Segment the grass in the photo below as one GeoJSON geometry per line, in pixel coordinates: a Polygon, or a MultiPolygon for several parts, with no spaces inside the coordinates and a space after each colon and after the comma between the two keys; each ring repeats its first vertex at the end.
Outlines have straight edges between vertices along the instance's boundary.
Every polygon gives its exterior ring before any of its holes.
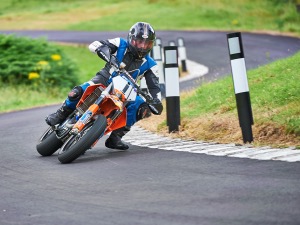
{"type": "Polygon", "coordinates": [[[0,112],[6,112],[30,108],[36,106],[40,106],[63,102],[66,97],[67,89],[59,89],[55,87],[46,89],[42,91],[35,88],[22,85],[5,85],[1,86],[0,108],[0,112]]]}
{"type": "Polygon", "coordinates": [[[59,46],[72,60],[79,68],[80,69],[79,74],[79,79],[80,83],[83,83],[89,80],[93,77],[95,76],[96,72],[98,72],[105,65],[104,61],[97,56],[97,55],[90,52],[87,45],[78,44],[70,45],[66,45],[64,44],[59,46]]]}
{"type": "MultiPolygon", "coordinates": [[[[300,51],[293,56],[286,59],[279,60],[268,65],[247,72],[254,120],[253,132],[255,145],[267,145],[279,147],[296,146],[300,147],[300,94],[299,90],[300,78],[300,51]]],[[[241,144],[241,134],[238,121],[235,98],[231,76],[228,76],[216,82],[205,84],[191,92],[185,93],[181,96],[181,123],[180,132],[172,135],[184,138],[186,137],[201,140],[214,141],[224,143],[232,142],[241,144]]],[[[166,134],[167,130],[165,118],[165,114],[159,118],[151,117],[140,124],[146,128],[166,134]]]]}
{"type": "Polygon", "coordinates": [[[100,1],[96,0],[83,1],[79,0],[61,0],[45,1],[41,5],[39,0],[3,0],[0,4],[0,29],[51,29],[74,30],[128,30],[131,25],[138,21],[149,21],[157,30],[204,29],[210,29],[235,30],[241,31],[264,30],[284,32],[289,32],[299,36],[300,32],[300,14],[296,12],[295,2],[291,0],[284,1],[274,0],[241,0],[237,1],[223,0],[210,1],[202,0],[130,0],[126,1],[116,0],[104,0],[100,1]]]}

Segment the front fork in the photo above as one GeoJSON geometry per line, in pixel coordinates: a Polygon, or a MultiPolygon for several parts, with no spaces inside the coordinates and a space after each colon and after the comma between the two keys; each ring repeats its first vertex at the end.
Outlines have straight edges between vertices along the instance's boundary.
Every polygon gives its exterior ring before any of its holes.
{"type": "Polygon", "coordinates": [[[78,134],[90,120],[95,114],[96,116],[97,111],[99,110],[99,106],[96,104],[92,104],[88,109],[80,118],[75,124],[72,129],[71,132],[71,133],[76,134],[78,134]]]}

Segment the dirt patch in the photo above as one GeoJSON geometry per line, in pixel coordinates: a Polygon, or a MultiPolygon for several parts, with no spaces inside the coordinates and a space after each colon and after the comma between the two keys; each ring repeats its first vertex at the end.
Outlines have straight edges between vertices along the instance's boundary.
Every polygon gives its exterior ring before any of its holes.
{"type": "MultiPolygon", "coordinates": [[[[168,136],[174,138],[180,138],[188,140],[193,140],[206,141],[225,144],[228,143],[234,143],[238,145],[244,145],[242,138],[242,135],[237,116],[232,114],[208,114],[202,117],[194,118],[184,118],[181,120],[181,124],[179,128],[179,132],[173,133],[168,133],[168,128],[165,124],[166,118],[165,110],[160,116],[152,116],[137,123],[140,126],[147,130],[158,133],[164,136],[168,136]]],[[[251,145],[256,146],[266,146],[282,148],[283,147],[300,147],[300,137],[293,134],[287,134],[285,127],[273,123],[269,123],[267,124],[255,124],[252,126],[254,141],[251,145]]]]}

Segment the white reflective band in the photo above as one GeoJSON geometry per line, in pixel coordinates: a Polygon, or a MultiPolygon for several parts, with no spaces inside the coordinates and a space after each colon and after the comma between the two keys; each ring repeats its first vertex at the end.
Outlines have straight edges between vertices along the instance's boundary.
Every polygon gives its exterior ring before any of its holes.
{"type": "Polygon", "coordinates": [[[177,67],[173,67],[175,68],[165,68],[165,79],[166,87],[166,97],[179,96],[179,72],[177,67]]]}
{"type": "Polygon", "coordinates": [[[158,60],[162,60],[161,47],[159,46],[154,46],[152,50],[153,54],[153,59],[157,61],[158,60]]]}
{"type": "Polygon", "coordinates": [[[244,57],[239,59],[231,60],[232,73],[233,77],[235,93],[236,94],[244,92],[249,92],[249,89],[248,84],[246,70],[244,57]]]}
{"type": "Polygon", "coordinates": [[[161,61],[157,61],[158,71],[159,82],[160,84],[164,84],[165,82],[164,73],[163,66],[163,62],[161,61]]]}
{"type": "Polygon", "coordinates": [[[182,46],[183,47],[178,47],[179,58],[182,60],[185,60],[187,58],[186,53],[186,48],[182,46]]]}
{"type": "Polygon", "coordinates": [[[183,39],[179,38],[181,39],[178,39],[178,46],[181,46],[179,47],[184,46],[184,42],[183,39]]]}

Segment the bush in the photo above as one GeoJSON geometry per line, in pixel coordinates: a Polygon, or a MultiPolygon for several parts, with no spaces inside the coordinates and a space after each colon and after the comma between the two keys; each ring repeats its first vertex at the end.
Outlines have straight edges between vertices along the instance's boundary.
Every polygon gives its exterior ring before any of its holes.
{"type": "Polygon", "coordinates": [[[66,56],[57,46],[51,44],[43,39],[34,39],[22,37],[17,37],[13,35],[0,35],[0,50],[1,54],[0,67],[0,80],[2,83],[21,84],[25,84],[29,85],[32,84],[37,87],[46,85],[66,87],[70,88],[77,84],[78,84],[77,69],[74,63],[69,59],[66,56]]]}

